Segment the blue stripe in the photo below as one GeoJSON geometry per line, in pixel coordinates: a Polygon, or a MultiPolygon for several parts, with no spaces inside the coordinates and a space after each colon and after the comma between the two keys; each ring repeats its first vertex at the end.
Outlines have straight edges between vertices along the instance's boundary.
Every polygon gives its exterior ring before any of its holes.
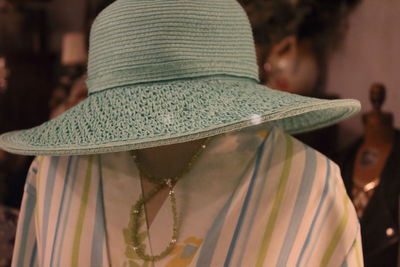
{"type": "MultiPolygon", "coordinates": [[[[327,215],[331,214],[331,210],[333,209],[334,205],[337,202],[335,201],[336,195],[336,190],[331,190],[330,193],[331,196],[330,199],[328,206],[322,220],[316,233],[315,236],[319,237],[321,236],[320,234],[322,230],[326,224],[326,220],[327,221],[329,216],[327,215]]],[[[310,250],[313,251],[314,251],[317,244],[318,239],[314,239],[313,244],[310,250]]],[[[333,183],[331,187],[336,188],[337,183],[337,179],[333,179],[333,183]]],[[[309,261],[311,257],[311,254],[309,254],[305,266],[307,266],[309,261]]]]}
{"type": "Polygon", "coordinates": [[[64,199],[67,186],[70,176],[71,167],[72,159],[71,157],[68,157],[68,160],[66,174],[64,179],[64,183],[61,197],[59,210],[57,218],[56,225],[55,234],[53,239],[53,243],[51,247],[50,266],[53,266],[53,262],[55,249],[55,245],[57,241],[58,237],[58,232],[61,221],[60,220],[61,215],[63,211],[64,205],[64,199]]]}
{"type": "Polygon", "coordinates": [[[196,267],[210,266],[211,261],[220,235],[221,230],[226,218],[227,213],[230,207],[237,188],[232,192],[232,193],[224,207],[221,210],[210,229],[207,233],[203,244],[201,249],[197,263],[196,267]]]}
{"type": "MultiPolygon", "coordinates": [[[[29,234],[31,234],[30,230],[31,224],[33,228],[35,223],[31,221],[34,219],[33,215],[36,205],[36,194],[31,192],[35,192],[35,188],[31,185],[30,184],[26,184],[26,192],[24,202],[25,205],[23,209],[23,212],[25,216],[23,221],[22,234],[21,233],[22,238],[18,243],[20,244],[19,253],[18,255],[14,255],[18,257],[17,265],[15,266],[24,266],[25,264],[24,259],[25,261],[26,248],[28,241],[29,234]]],[[[35,244],[36,242],[36,237],[34,237],[35,239],[35,244]]],[[[34,254],[34,251],[30,252],[34,254]]]]}
{"type": "Polygon", "coordinates": [[[37,243],[35,239],[34,247],[33,248],[31,257],[30,261],[30,265],[29,265],[30,267],[33,266],[39,266],[39,264],[40,263],[36,262],[37,250],[37,243]]]}
{"type": "Polygon", "coordinates": [[[225,261],[224,266],[229,266],[231,262],[233,253],[235,249],[238,237],[241,231],[241,226],[242,228],[244,218],[246,214],[250,199],[252,195],[253,190],[255,181],[259,170],[260,162],[261,159],[263,155],[265,144],[265,140],[259,147],[257,151],[254,170],[249,186],[248,190],[245,197],[241,211],[234,233],[225,261]]]}
{"type": "MultiPolygon", "coordinates": [[[[43,241],[41,258],[44,259],[45,257],[46,247],[47,235],[49,219],[49,214],[51,207],[52,202],[51,200],[53,195],[53,191],[55,180],[55,175],[56,173],[59,160],[59,157],[51,157],[50,160],[50,164],[47,176],[45,179],[46,187],[44,197],[43,207],[42,228],[42,236],[41,240],[43,241]]],[[[43,203],[39,203],[39,205],[41,204],[43,203]]]]}
{"type": "Polygon", "coordinates": [[[221,211],[218,215],[214,223],[208,232],[207,231],[206,237],[201,249],[198,261],[196,266],[199,267],[210,266],[211,261],[213,256],[218,239],[228,211],[232,203],[234,192],[233,192],[229,199],[221,211]]]}
{"type": "Polygon", "coordinates": [[[300,186],[297,195],[296,203],[292,214],[288,228],[280,254],[277,262],[277,266],[286,266],[297,234],[301,223],[303,219],[305,210],[308,204],[310,193],[313,186],[314,180],[320,178],[316,176],[316,152],[305,145],[305,164],[300,186]]]}
{"type": "MultiPolygon", "coordinates": [[[[269,153],[267,159],[265,170],[266,171],[261,178],[260,176],[259,179],[261,179],[261,183],[259,187],[259,189],[255,198],[255,204],[253,209],[249,218],[249,221],[247,229],[245,232],[244,237],[243,246],[246,247],[251,233],[257,211],[260,205],[261,201],[262,194],[268,179],[268,172],[269,172],[273,156],[275,147],[275,145],[270,145],[275,143],[275,135],[276,131],[271,131],[271,132],[267,138],[267,140],[271,140],[272,141],[267,141],[268,145],[268,147],[264,149],[267,150],[268,148],[269,153]]],[[[237,266],[239,267],[242,266],[243,257],[244,255],[245,249],[242,249],[239,253],[237,266]]]]}
{"type": "MultiPolygon", "coordinates": [[[[328,216],[328,214],[330,214],[334,205],[335,201],[332,199],[329,204],[327,210],[327,211],[324,216],[319,228],[315,235],[315,236],[319,237],[321,232],[323,228],[326,224],[325,224],[327,220],[328,216]]],[[[317,244],[318,239],[314,239],[313,245],[311,247],[310,251],[315,251],[315,248],[317,244]]],[[[306,263],[304,266],[308,266],[308,263],[311,258],[312,254],[313,253],[310,253],[307,258],[306,263]]]]}
{"type": "Polygon", "coordinates": [[[329,161],[327,158],[328,163],[327,164],[327,172],[325,180],[325,183],[322,195],[316,211],[316,213],[313,218],[311,225],[304,244],[301,250],[298,261],[297,260],[296,266],[300,266],[302,260],[304,256],[305,251],[307,248],[309,244],[311,237],[312,234],[314,230],[315,224],[321,210],[321,208],[327,196],[327,195],[329,188],[330,168],[329,161]]]}
{"type": "Polygon", "coordinates": [[[62,204],[64,205],[62,206],[66,206],[65,215],[61,221],[62,223],[62,229],[59,241],[56,245],[58,248],[56,259],[57,263],[56,262],[55,266],[60,266],[61,254],[63,250],[62,244],[64,243],[64,240],[67,223],[66,223],[70,213],[71,208],[71,204],[73,192],[77,176],[78,169],[79,163],[78,165],[79,159],[80,157],[74,156],[76,157],[71,157],[71,160],[74,160],[74,164],[72,164],[71,170],[73,170],[72,180],[71,178],[70,186],[67,186],[68,190],[68,192],[66,195],[66,202],[62,204]]]}
{"type": "MultiPolygon", "coordinates": [[[[96,203],[96,211],[95,218],[96,218],[94,227],[93,232],[92,248],[91,255],[91,266],[103,266],[103,247],[105,236],[105,225],[103,221],[105,217],[104,213],[103,198],[103,189],[102,178],[103,180],[101,169],[99,169],[99,176],[97,196],[96,203]]],[[[98,167],[102,166],[101,161],[99,156],[98,167]]]]}

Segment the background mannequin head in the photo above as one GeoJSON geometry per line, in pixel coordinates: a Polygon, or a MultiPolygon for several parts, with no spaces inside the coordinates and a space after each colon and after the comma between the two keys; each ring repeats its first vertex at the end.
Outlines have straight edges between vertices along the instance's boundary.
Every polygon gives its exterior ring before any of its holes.
{"type": "Polygon", "coordinates": [[[361,1],[359,0],[240,0],[247,12],[253,29],[259,66],[260,79],[262,83],[272,88],[305,95],[314,95],[323,85],[326,61],[331,51],[337,47],[341,40],[346,27],[346,19],[351,10],[361,1]]]}

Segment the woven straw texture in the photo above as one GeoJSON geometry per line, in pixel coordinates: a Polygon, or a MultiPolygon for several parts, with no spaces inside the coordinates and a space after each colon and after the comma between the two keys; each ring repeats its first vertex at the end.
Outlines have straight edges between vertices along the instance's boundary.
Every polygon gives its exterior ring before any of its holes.
{"type": "Polygon", "coordinates": [[[91,34],[88,73],[88,84],[91,92],[102,90],[117,86],[167,80],[223,74],[258,79],[257,68],[251,29],[244,11],[234,0],[203,0],[199,1],[191,0],[118,0],[102,12],[93,25],[91,34]]]}
{"type": "Polygon", "coordinates": [[[91,30],[88,71],[89,97],[77,106],[52,120],[32,129],[3,134],[0,138],[0,146],[9,152],[32,155],[65,155],[115,152],[183,142],[211,136],[265,122],[271,122],[291,133],[308,131],[335,123],[348,117],[361,109],[356,100],[338,100],[334,101],[314,99],[272,90],[258,84],[255,51],[249,23],[244,12],[235,0],[118,0],[102,12],[96,20],[91,30]]]}

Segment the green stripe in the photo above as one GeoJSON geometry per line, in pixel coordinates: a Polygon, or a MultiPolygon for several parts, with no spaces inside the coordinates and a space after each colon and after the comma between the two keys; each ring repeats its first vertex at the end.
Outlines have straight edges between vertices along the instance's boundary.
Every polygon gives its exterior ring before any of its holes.
{"type": "Polygon", "coordinates": [[[362,267],[363,266],[361,262],[361,257],[360,252],[361,250],[359,246],[359,242],[358,237],[355,242],[356,258],[357,265],[358,267],[362,267]]]}
{"type": "Polygon", "coordinates": [[[285,161],[282,173],[279,182],[277,195],[275,197],[272,209],[263,237],[257,258],[256,267],[263,266],[264,261],[271,241],[272,234],[274,230],[276,221],[278,216],[278,214],[284,195],[291,167],[293,154],[293,142],[291,138],[287,135],[285,135],[287,144],[286,149],[285,161]]]}
{"type": "Polygon", "coordinates": [[[343,235],[343,233],[349,217],[349,210],[348,206],[349,202],[347,195],[345,195],[343,199],[343,203],[345,207],[345,209],[344,214],[343,214],[339,224],[326,250],[319,266],[324,267],[322,266],[327,266],[339,242],[343,235]]]}
{"type": "Polygon", "coordinates": [[[89,157],[88,167],[85,179],[85,181],[83,189],[83,194],[82,194],[80,207],[76,230],[73,243],[72,256],[71,267],[75,267],[78,266],[79,253],[81,236],[83,228],[83,224],[87,207],[89,194],[89,190],[91,181],[92,171],[92,162],[93,158],[89,157]]]}

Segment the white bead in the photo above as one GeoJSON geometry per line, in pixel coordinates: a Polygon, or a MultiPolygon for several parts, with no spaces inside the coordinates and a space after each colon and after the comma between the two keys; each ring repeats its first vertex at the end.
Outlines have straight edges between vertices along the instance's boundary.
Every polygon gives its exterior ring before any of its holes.
{"type": "Polygon", "coordinates": [[[174,194],[175,193],[174,190],[170,190],[169,193],[170,196],[174,194]]]}
{"type": "Polygon", "coordinates": [[[394,233],[394,229],[390,227],[386,229],[386,234],[388,237],[393,235],[394,233]]]}
{"type": "Polygon", "coordinates": [[[176,243],[178,241],[176,239],[172,239],[171,242],[172,243],[176,243]]]}
{"type": "Polygon", "coordinates": [[[206,147],[205,143],[204,145],[203,143],[202,148],[205,149],[206,147]]]}
{"type": "Polygon", "coordinates": [[[140,213],[139,212],[139,210],[134,210],[133,212],[136,214],[140,213]]]}

